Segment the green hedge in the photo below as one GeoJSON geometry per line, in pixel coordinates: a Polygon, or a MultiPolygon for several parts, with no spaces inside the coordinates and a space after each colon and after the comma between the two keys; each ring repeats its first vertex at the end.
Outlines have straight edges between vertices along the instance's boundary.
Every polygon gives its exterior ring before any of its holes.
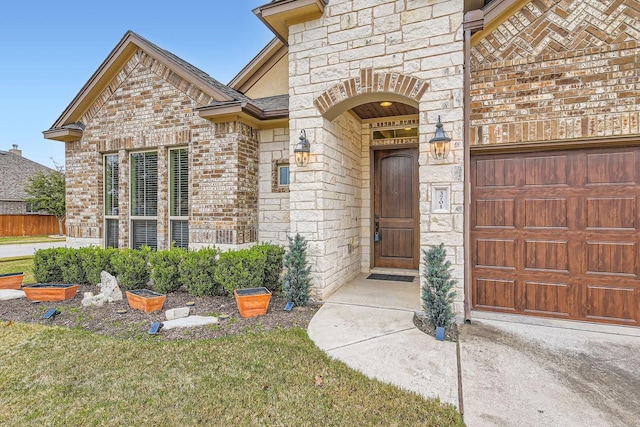
{"type": "Polygon", "coordinates": [[[197,296],[233,295],[234,289],[264,286],[273,292],[280,290],[284,248],[270,244],[258,244],[249,249],[221,253],[215,248],[205,248],[194,252],[175,248],[167,251],[152,251],[148,247],[139,250],[90,247],[77,249],[65,248],[55,248],[38,250],[34,257],[34,274],[37,281],[43,283],[61,283],[96,284],[100,282],[100,272],[105,271],[118,277],[120,285],[127,290],[151,287],[155,290],[162,293],[174,292],[184,285],[190,295],[197,296]]]}

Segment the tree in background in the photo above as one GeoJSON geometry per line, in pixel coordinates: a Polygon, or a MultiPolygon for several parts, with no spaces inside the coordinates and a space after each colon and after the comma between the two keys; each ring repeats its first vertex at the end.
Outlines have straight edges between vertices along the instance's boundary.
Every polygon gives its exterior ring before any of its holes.
{"type": "Polygon", "coordinates": [[[35,209],[43,211],[55,216],[58,220],[59,230],[59,234],[63,235],[63,224],[66,214],[66,209],[65,194],[66,196],[64,171],[61,167],[57,167],[57,170],[53,170],[48,172],[39,172],[31,176],[28,180],[25,186],[25,191],[29,196],[25,202],[32,204],[35,209]]]}

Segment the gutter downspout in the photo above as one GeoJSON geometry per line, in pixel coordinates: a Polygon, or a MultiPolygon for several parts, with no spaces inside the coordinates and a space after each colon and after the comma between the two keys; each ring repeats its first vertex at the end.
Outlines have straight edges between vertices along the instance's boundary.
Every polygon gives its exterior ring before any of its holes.
{"type": "Polygon", "coordinates": [[[471,60],[470,56],[471,42],[471,37],[473,33],[482,29],[484,25],[484,12],[480,9],[467,12],[464,16],[463,28],[464,32],[464,145],[464,232],[464,291],[465,295],[464,302],[464,319],[465,323],[471,323],[471,240],[470,235],[471,219],[470,221],[471,207],[471,194],[470,171],[471,164],[470,155],[470,97],[471,75],[471,60]]]}

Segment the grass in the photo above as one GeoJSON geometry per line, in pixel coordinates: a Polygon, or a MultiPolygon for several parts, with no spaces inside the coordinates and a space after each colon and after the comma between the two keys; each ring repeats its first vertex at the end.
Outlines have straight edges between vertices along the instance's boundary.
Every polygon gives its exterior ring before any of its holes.
{"type": "Polygon", "coordinates": [[[8,237],[0,237],[0,245],[21,244],[38,243],[57,242],[61,241],[65,241],[66,237],[64,236],[12,236],[8,237]]]}
{"type": "Polygon", "coordinates": [[[463,426],[460,415],[454,408],[367,378],[322,353],[301,329],[282,330],[212,340],[170,341],[147,336],[134,340],[121,340],[98,336],[85,331],[37,325],[2,323],[0,330],[0,426],[99,426],[214,425],[379,426],[463,426]],[[316,376],[323,376],[323,386],[316,385],[316,376]]]}
{"type": "Polygon", "coordinates": [[[17,272],[24,272],[23,284],[35,283],[35,279],[32,272],[33,268],[33,256],[27,256],[23,257],[4,258],[0,259],[0,274],[10,273],[17,272]]]}

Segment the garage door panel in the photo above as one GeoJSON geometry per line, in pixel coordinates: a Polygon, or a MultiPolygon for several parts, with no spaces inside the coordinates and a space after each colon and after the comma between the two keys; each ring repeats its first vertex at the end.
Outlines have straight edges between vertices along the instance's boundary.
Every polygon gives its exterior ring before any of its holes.
{"type": "Polygon", "coordinates": [[[508,269],[515,270],[515,263],[516,243],[515,239],[491,239],[477,238],[476,243],[475,258],[477,267],[508,269]]]}
{"type": "Polygon", "coordinates": [[[570,298],[569,285],[565,283],[553,283],[530,281],[525,281],[525,306],[524,311],[534,314],[541,314],[563,316],[569,316],[569,306],[570,298]]]}
{"type": "Polygon", "coordinates": [[[516,167],[514,159],[507,159],[500,158],[494,159],[479,160],[476,165],[475,181],[477,186],[483,188],[499,187],[504,188],[515,187],[516,183],[515,179],[516,175],[516,167]]]}
{"type": "Polygon", "coordinates": [[[568,178],[569,174],[567,155],[554,155],[552,156],[545,156],[529,157],[525,159],[524,164],[525,186],[566,186],[569,182],[568,178]]]}
{"type": "Polygon", "coordinates": [[[541,152],[507,153],[472,157],[471,189],[472,303],[476,309],[640,326],[640,147],[610,147],[541,152]]]}
{"type": "Polygon", "coordinates": [[[587,158],[586,179],[587,185],[619,184],[634,183],[635,181],[636,162],[634,153],[631,149],[622,151],[618,150],[614,153],[590,153],[585,157],[587,158]]]}
{"type": "Polygon", "coordinates": [[[515,311],[515,300],[516,284],[515,280],[501,279],[479,277],[474,280],[474,299],[476,306],[489,309],[506,310],[515,311]]]}
{"type": "Polygon", "coordinates": [[[600,197],[596,198],[590,197],[586,201],[587,225],[589,229],[618,229],[635,230],[637,227],[636,222],[637,212],[636,214],[637,197],[600,197]]]}
{"type": "Polygon", "coordinates": [[[587,273],[595,274],[618,275],[637,276],[637,266],[636,262],[637,256],[637,244],[632,242],[597,242],[591,241],[587,243],[587,273]]]}
{"type": "Polygon", "coordinates": [[[569,272],[569,241],[563,241],[529,240],[525,240],[525,269],[545,270],[557,272],[569,272]]]}
{"type": "Polygon", "coordinates": [[[633,323],[637,321],[637,293],[638,291],[632,287],[624,287],[587,285],[584,290],[585,298],[585,303],[583,309],[587,318],[600,321],[609,321],[633,323]]]}
{"type": "Polygon", "coordinates": [[[541,199],[524,199],[524,228],[567,228],[568,223],[567,214],[567,198],[543,198],[541,199]]]}
{"type": "Polygon", "coordinates": [[[481,199],[475,201],[475,208],[476,226],[479,228],[513,228],[515,225],[515,203],[513,199],[481,199]]]}

